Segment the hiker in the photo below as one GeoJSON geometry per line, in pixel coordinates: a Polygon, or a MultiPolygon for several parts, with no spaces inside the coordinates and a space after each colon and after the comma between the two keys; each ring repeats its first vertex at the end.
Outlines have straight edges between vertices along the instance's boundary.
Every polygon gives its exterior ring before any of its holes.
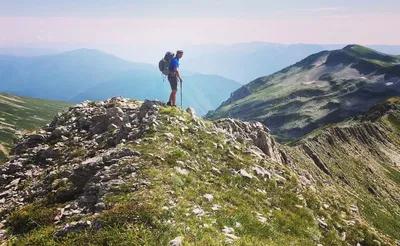
{"type": "Polygon", "coordinates": [[[179,66],[179,59],[183,57],[183,52],[182,50],[178,50],[175,57],[172,59],[168,69],[169,69],[168,80],[170,84],[172,92],[171,92],[168,103],[166,104],[169,106],[176,106],[176,95],[178,88],[178,78],[181,83],[183,83],[183,81],[178,70],[179,66]]]}

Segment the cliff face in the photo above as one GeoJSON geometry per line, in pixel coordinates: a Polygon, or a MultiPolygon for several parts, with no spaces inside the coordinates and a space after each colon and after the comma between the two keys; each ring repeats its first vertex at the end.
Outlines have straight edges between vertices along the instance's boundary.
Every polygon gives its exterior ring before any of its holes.
{"type": "Polygon", "coordinates": [[[268,128],[260,123],[226,119],[209,122],[195,116],[192,110],[185,112],[175,108],[168,107],[157,101],[131,101],[121,98],[115,98],[102,102],[85,102],[57,115],[51,123],[36,133],[22,137],[11,151],[11,160],[0,168],[0,204],[2,225],[1,238],[17,245],[60,244],[68,245],[75,244],[114,245],[125,241],[131,245],[194,245],[198,244],[217,245],[228,243],[243,245],[314,245],[320,243],[324,245],[393,245],[400,239],[399,210],[399,135],[388,112],[376,122],[357,122],[351,125],[330,128],[291,147],[276,143],[268,128]]]}

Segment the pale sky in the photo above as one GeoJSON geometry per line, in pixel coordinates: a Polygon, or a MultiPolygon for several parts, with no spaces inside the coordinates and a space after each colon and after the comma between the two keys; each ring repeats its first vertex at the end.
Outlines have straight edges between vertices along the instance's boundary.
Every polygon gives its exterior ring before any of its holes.
{"type": "Polygon", "coordinates": [[[127,45],[150,44],[157,45],[161,43],[196,44],[216,43],[223,44],[258,41],[291,44],[295,43],[336,44],[358,43],[363,45],[372,44],[400,44],[400,33],[397,27],[400,22],[400,0],[338,0],[334,1],[314,0],[246,0],[203,0],[199,1],[179,0],[145,0],[141,1],[103,0],[0,0],[0,44],[17,45],[27,43],[65,43],[127,45]]]}

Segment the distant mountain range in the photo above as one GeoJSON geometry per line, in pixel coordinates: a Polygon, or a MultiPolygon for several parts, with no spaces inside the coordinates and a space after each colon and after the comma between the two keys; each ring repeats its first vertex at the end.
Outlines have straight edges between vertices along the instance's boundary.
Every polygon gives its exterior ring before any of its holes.
{"type": "Polygon", "coordinates": [[[235,91],[228,100],[223,103],[217,110],[209,113],[207,117],[213,119],[227,117],[239,118],[245,120],[256,120],[261,121],[271,128],[271,132],[288,140],[298,138],[320,127],[343,120],[349,117],[354,117],[367,110],[373,105],[388,98],[400,95],[400,56],[387,55],[359,45],[351,45],[339,50],[318,52],[295,64],[269,76],[259,78],[235,91]]]}
{"type": "MultiPolygon", "coordinates": [[[[174,52],[176,48],[184,49],[185,53],[182,63],[182,68],[195,72],[206,74],[215,74],[245,84],[257,78],[271,74],[295,63],[310,55],[321,51],[341,49],[348,44],[293,44],[289,45],[285,44],[261,42],[250,42],[224,45],[220,44],[210,44],[175,47],[169,47],[169,45],[137,45],[115,46],[107,45],[89,46],[96,49],[105,51],[123,59],[135,62],[153,64],[155,65],[168,49],[174,52]]],[[[39,55],[53,55],[61,52],[57,50],[75,50],[79,47],[87,47],[87,44],[56,44],[43,45],[31,44],[24,48],[10,47],[12,48],[0,48],[0,55],[30,56],[39,55]]],[[[387,54],[400,55],[400,45],[368,45],[367,47],[387,54]]]]}
{"type": "MultiPolygon", "coordinates": [[[[122,95],[142,100],[151,99],[168,100],[170,89],[168,81],[163,82],[157,67],[149,64],[130,62],[96,50],[81,49],[54,55],[30,57],[0,56],[0,92],[7,92],[25,96],[56,100],[78,102],[89,99],[96,100],[103,100],[116,95],[122,95]]],[[[204,114],[208,111],[217,107],[233,91],[240,87],[239,83],[219,76],[190,73],[184,73],[184,105],[194,107],[199,114],[204,114]]]]}

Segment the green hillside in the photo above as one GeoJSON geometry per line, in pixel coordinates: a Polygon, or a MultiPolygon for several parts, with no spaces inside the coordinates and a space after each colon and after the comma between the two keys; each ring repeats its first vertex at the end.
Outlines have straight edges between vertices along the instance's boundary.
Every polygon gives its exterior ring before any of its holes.
{"type": "Polygon", "coordinates": [[[340,50],[321,52],[310,56],[295,64],[269,76],[259,78],[242,87],[236,91],[216,110],[205,116],[210,119],[216,119],[226,117],[261,121],[270,128],[273,134],[278,136],[282,139],[297,139],[325,125],[342,121],[347,118],[354,117],[364,112],[377,103],[392,97],[400,95],[400,84],[397,79],[400,74],[400,60],[395,56],[387,55],[359,45],[350,45],[340,50]]]}
{"type": "Polygon", "coordinates": [[[56,113],[62,111],[73,104],[69,103],[24,97],[17,96],[5,93],[0,93],[0,161],[4,161],[7,154],[7,149],[9,149],[17,135],[20,135],[27,131],[34,130],[50,122],[56,113]]]}

